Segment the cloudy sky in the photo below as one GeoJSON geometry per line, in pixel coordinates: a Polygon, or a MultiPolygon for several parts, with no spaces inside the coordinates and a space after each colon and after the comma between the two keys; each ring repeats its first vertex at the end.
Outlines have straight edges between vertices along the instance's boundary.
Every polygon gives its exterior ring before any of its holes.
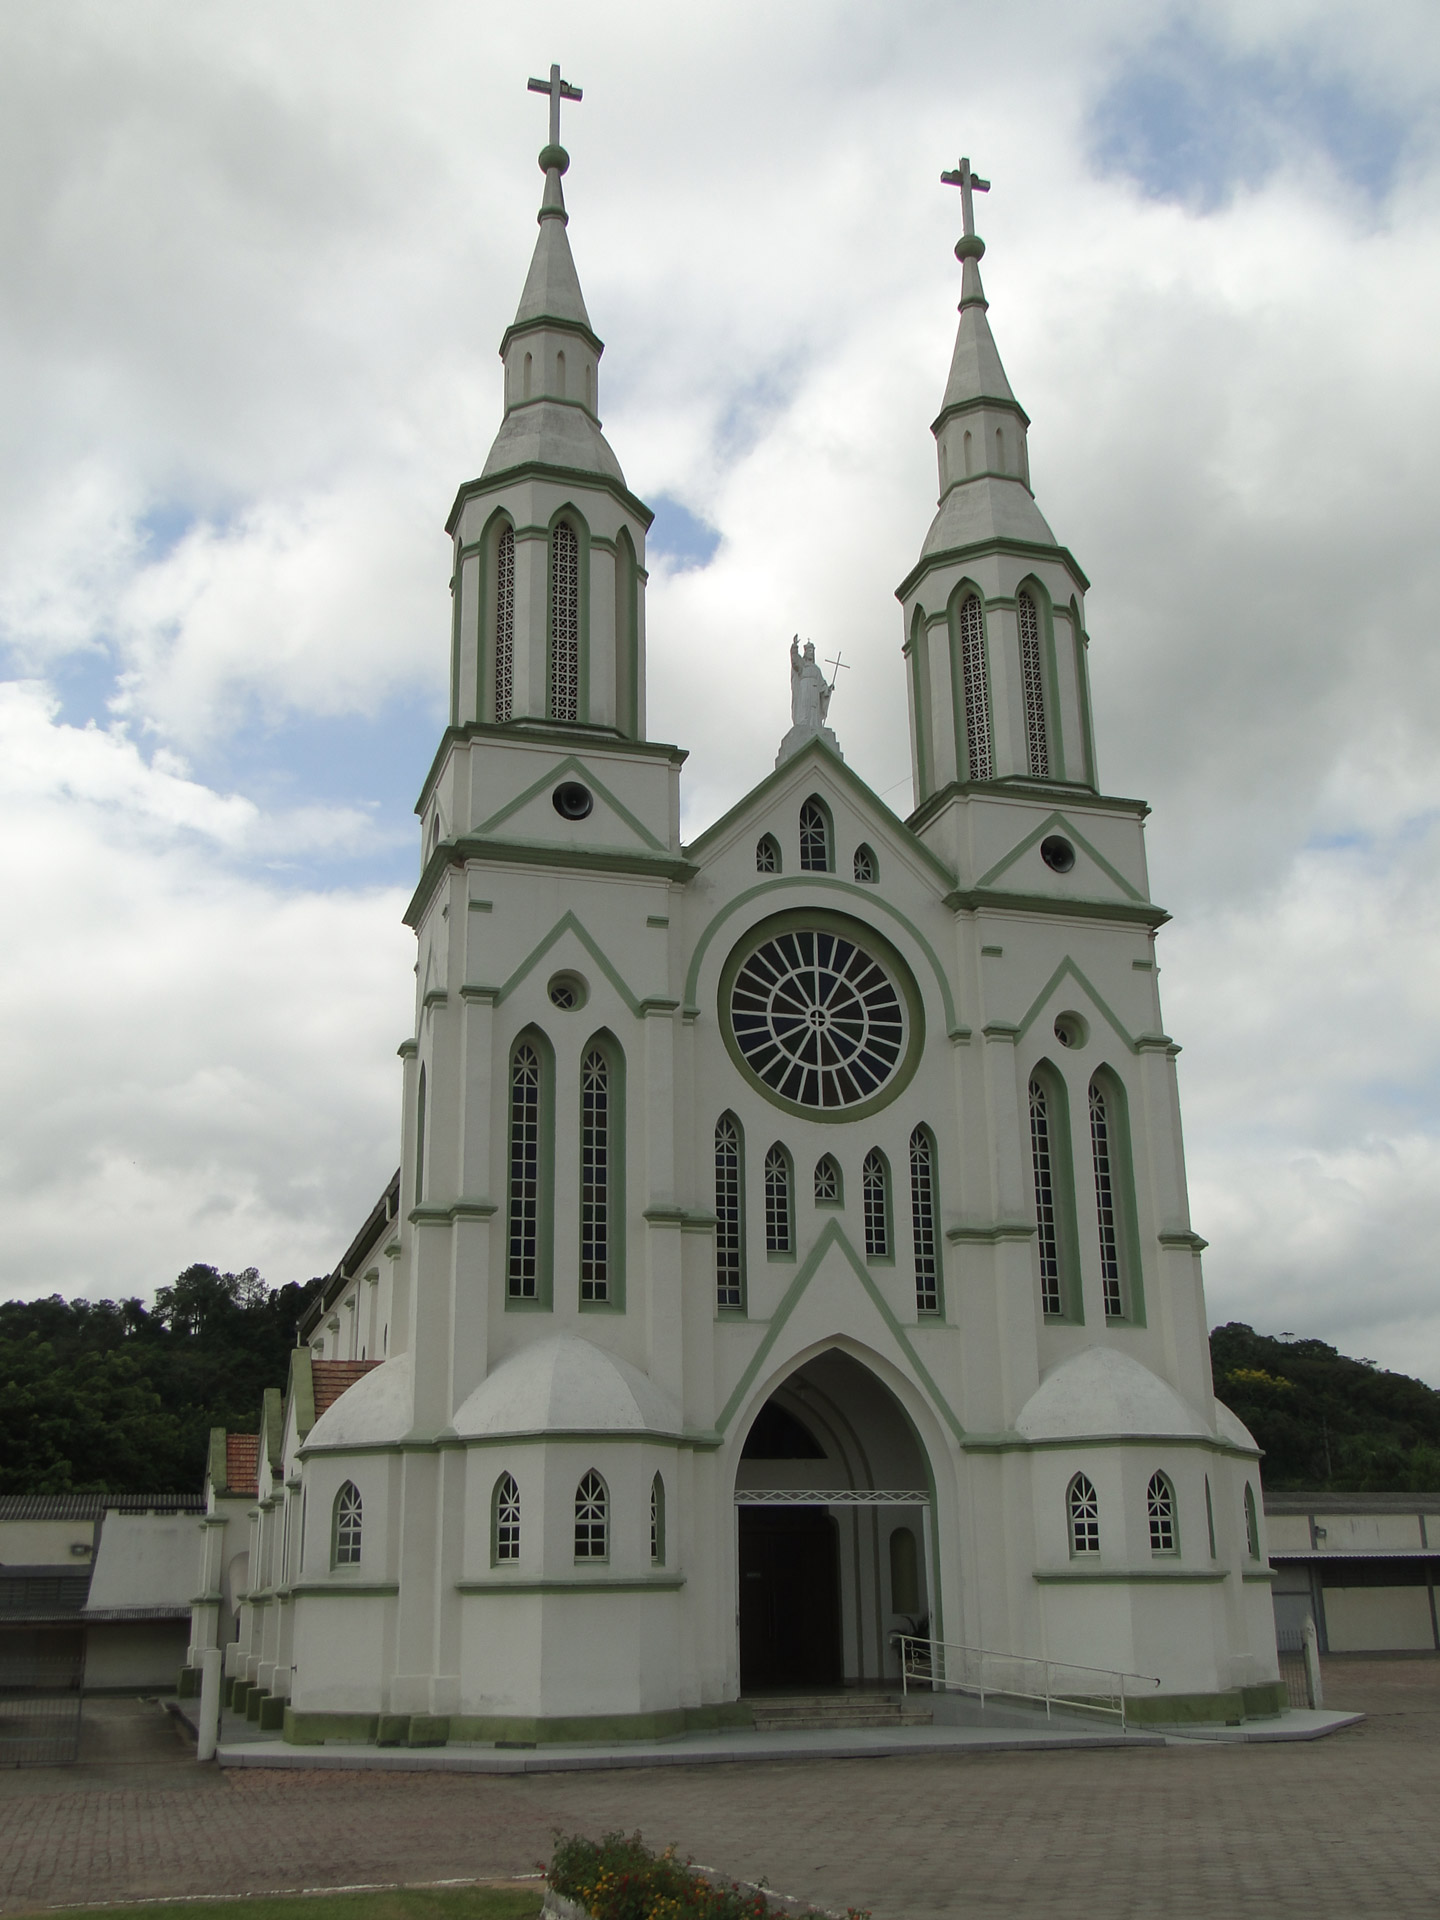
{"type": "Polygon", "coordinates": [[[572,244],[605,355],[601,408],[632,487],[658,508],[650,555],[651,735],[688,745],[685,831],[697,831],[766,770],[788,718],[784,644],[796,628],[852,661],[831,713],[850,762],[903,813],[910,794],[896,602],[934,506],[933,418],[955,326],[957,199],[936,177],[963,149],[995,185],[979,206],[992,325],[1031,428],[1036,497],[1094,582],[1088,609],[1104,785],[1148,799],[1168,1027],[1179,1038],[1192,1189],[1213,1318],[1315,1335],[1440,1384],[1440,658],[1432,636],[1440,608],[1440,18],[1430,0],[1345,1],[741,0],[504,8],[490,0],[0,1],[0,880],[9,911],[0,956],[4,1293],[147,1293],[193,1259],[299,1280],[330,1267],[395,1164],[399,1041],[411,1024],[413,944],[398,920],[417,864],[413,803],[444,717],[450,499],[481,464],[500,415],[499,344],[533,245],[544,109],[523,84],[557,58],[586,95],[566,116],[572,244]]]}

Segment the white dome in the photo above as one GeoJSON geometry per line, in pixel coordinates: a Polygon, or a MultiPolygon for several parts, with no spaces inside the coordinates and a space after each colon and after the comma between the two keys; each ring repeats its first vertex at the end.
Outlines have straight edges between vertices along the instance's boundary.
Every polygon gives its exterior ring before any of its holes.
{"type": "Polygon", "coordinates": [[[1259,1452],[1258,1444],[1248,1429],[1228,1406],[1216,1399],[1216,1429],[1220,1437],[1246,1449],[1259,1452]]]}
{"type": "Polygon", "coordinates": [[[306,1448],[364,1444],[383,1444],[399,1440],[409,1433],[413,1424],[413,1354],[409,1352],[392,1357],[366,1373],[345,1390],[319,1418],[304,1442],[306,1448]]]}
{"type": "Polygon", "coordinates": [[[1149,1436],[1184,1435],[1209,1436],[1204,1422],[1175,1390],[1135,1359],[1111,1347],[1094,1346],[1064,1361],[1048,1371],[1016,1420],[1017,1431],[1031,1439],[1141,1434],[1149,1436]]]}
{"type": "Polygon", "coordinates": [[[679,1434],[684,1428],[678,1408],[645,1374],[575,1335],[561,1333],[536,1341],[506,1359],[467,1399],[454,1415],[454,1429],[461,1438],[552,1431],[654,1431],[679,1434]]]}

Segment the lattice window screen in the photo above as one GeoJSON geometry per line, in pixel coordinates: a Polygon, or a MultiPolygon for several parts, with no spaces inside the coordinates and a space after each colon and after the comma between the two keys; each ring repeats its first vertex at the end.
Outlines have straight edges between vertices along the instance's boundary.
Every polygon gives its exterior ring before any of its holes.
{"type": "Polygon", "coordinates": [[[977,595],[969,594],[963,602],[960,613],[960,645],[968,750],[969,778],[973,781],[990,780],[993,776],[990,711],[981,604],[977,595]]]}
{"type": "Polygon", "coordinates": [[[578,541],[574,529],[562,520],[552,532],[551,559],[550,717],[557,720],[575,720],[578,716],[579,678],[579,572],[578,541]]]}
{"type": "Polygon", "coordinates": [[[515,543],[513,529],[507,526],[501,533],[496,550],[496,607],[494,652],[495,672],[494,701],[496,723],[511,720],[513,708],[514,598],[515,543]]]}
{"type": "Polygon", "coordinates": [[[1022,592],[1018,598],[1020,652],[1027,739],[1028,769],[1031,776],[1048,777],[1049,769],[1039,623],[1035,600],[1029,592],[1022,592]]]}

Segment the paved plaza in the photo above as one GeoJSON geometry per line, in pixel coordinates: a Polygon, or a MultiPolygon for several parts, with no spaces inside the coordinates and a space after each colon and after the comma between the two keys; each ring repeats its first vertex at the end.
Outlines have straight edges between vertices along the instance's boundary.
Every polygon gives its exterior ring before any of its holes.
{"type": "Polygon", "coordinates": [[[95,1702],[80,1765],[0,1774],[0,1912],[11,1914],[85,1902],[525,1874],[548,1853],[554,1830],[641,1829],[648,1841],[829,1908],[870,1907],[878,1920],[925,1920],[929,1915],[1052,1916],[1083,1920],[1195,1916],[1432,1916],[1440,1902],[1440,1657],[1326,1661],[1327,1705],[1365,1712],[1365,1722],[1319,1741],[1258,1747],[1205,1742],[1167,1747],[798,1762],[515,1777],[225,1770],[195,1765],[174,1726],[154,1704],[95,1702]]]}

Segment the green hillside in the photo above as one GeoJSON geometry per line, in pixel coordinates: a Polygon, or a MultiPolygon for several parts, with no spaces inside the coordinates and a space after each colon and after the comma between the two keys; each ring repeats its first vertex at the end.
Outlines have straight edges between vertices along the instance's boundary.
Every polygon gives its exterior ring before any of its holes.
{"type": "Polygon", "coordinates": [[[1347,1357],[1321,1340],[1264,1336],[1241,1322],[1215,1328],[1210,1339],[1216,1393],[1245,1423],[1265,1451],[1261,1477],[1269,1490],[1434,1491],[1440,1488],[1440,1393],[1419,1380],[1380,1369],[1372,1361],[1347,1357]]]}

